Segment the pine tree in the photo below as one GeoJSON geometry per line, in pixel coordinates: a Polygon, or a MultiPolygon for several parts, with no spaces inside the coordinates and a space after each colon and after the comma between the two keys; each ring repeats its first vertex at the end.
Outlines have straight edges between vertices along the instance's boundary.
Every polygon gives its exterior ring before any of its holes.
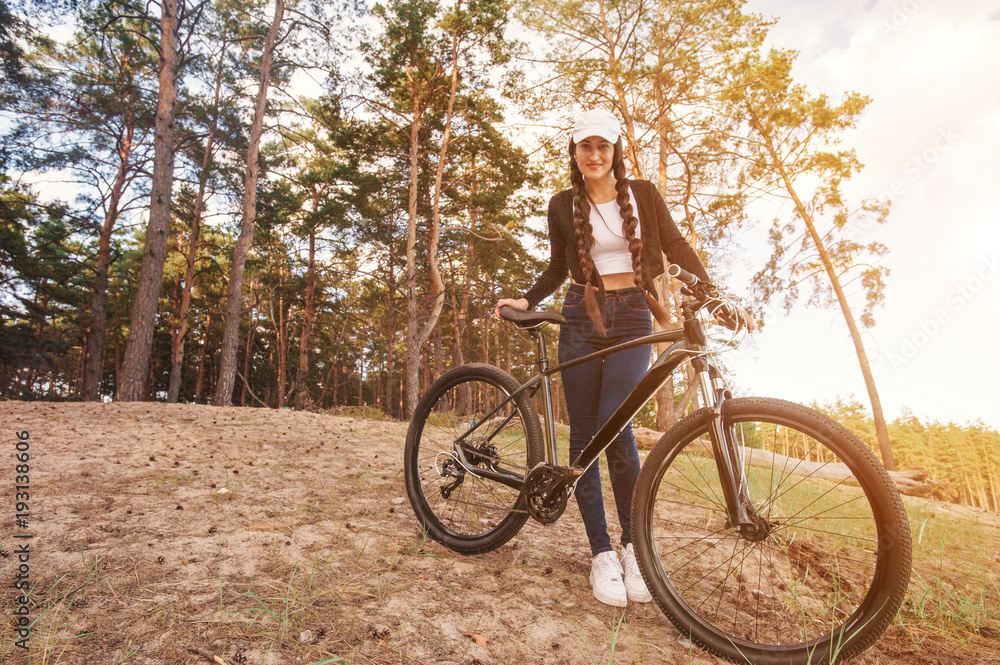
{"type": "Polygon", "coordinates": [[[153,330],[162,282],[170,220],[173,185],[175,138],[175,115],[182,55],[180,49],[180,32],[185,7],[184,0],[161,0],[159,52],[159,85],[155,122],[153,167],[148,226],[138,289],[131,314],[128,338],[117,395],[119,401],[138,401],[143,398],[153,344],[153,330]]]}
{"type": "Polygon", "coordinates": [[[876,260],[888,250],[880,243],[859,244],[851,238],[858,221],[884,223],[889,205],[867,199],[853,212],[842,192],[842,184],[862,167],[852,150],[839,149],[840,134],[854,125],[870,100],[855,93],[847,94],[839,105],[833,105],[825,95],[813,95],[790,77],[794,54],[786,51],[772,51],[767,55],[753,54],[733,64],[731,89],[724,95],[730,115],[741,122],[746,132],[739,148],[747,164],[742,177],[747,182],[774,195],[791,200],[796,214],[791,221],[773,224],[769,237],[774,253],[754,279],[755,291],[763,303],[781,296],[789,309],[804,285],[811,287],[811,304],[838,305],[849,330],[856,351],[873,412],[882,460],[888,470],[895,470],[890,441],[877,390],[853,311],[843,286],[847,272],[855,272],[864,292],[865,304],[860,317],[863,325],[873,325],[873,310],[883,299],[884,276],[889,271],[876,260]]]}
{"type": "Polygon", "coordinates": [[[242,307],[243,273],[252,238],[257,211],[257,188],[260,165],[258,159],[261,137],[263,133],[268,91],[270,85],[272,64],[285,10],[285,0],[276,0],[273,18],[265,39],[259,74],[257,95],[250,132],[246,162],[246,175],[240,234],[233,259],[227,295],[219,376],[212,402],[217,406],[228,406],[231,402],[235,382],[236,366],[236,352],[242,307]]]}
{"type": "Polygon", "coordinates": [[[407,196],[405,413],[411,415],[420,394],[420,370],[422,349],[435,332],[445,301],[445,288],[440,269],[439,249],[442,207],[447,204],[445,175],[452,157],[453,134],[462,114],[463,95],[474,86],[485,87],[487,63],[493,66],[509,61],[511,46],[503,37],[509,6],[505,0],[494,0],[464,4],[459,0],[450,9],[442,10],[434,0],[395,0],[374,10],[384,29],[378,40],[363,47],[373,71],[372,81],[379,94],[369,97],[369,105],[404,136],[408,147],[409,192],[407,196]],[[429,312],[422,318],[418,307],[417,230],[420,217],[426,217],[426,246],[429,312]],[[425,160],[433,165],[433,176],[421,173],[425,160]],[[422,191],[427,193],[426,209],[421,205],[422,191]],[[431,148],[432,133],[436,146],[431,148]]]}

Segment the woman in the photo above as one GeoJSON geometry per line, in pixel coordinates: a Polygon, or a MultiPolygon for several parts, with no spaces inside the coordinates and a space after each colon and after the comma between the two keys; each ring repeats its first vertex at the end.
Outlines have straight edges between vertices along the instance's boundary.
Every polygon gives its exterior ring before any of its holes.
{"type": "MultiPolygon", "coordinates": [[[[550,200],[547,221],[552,255],[547,269],[521,299],[501,298],[493,314],[497,315],[501,306],[530,309],[559,288],[569,271],[573,278],[562,311],[569,323],[561,327],[558,354],[560,363],[652,333],[650,311],[665,326],[669,318],[658,302],[653,279],[664,271],[663,255],[706,282],[710,281],[696,254],[675,226],[661,196],[650,182],[626,179],[619,121],[605,110],[590,110],[577,117],[569,147],[572,189],[561,192],[550,200]]],[[[607,531],[598,462],[591,466],[576,484],[575,494],[587,532],[593,558],[590,581],[595,597],[603,603],[624,608],[629,600],[643,603],[652,600],[640,574],[631,542],[630,503],[640,466],[631,424],[622,431],[606,451],[612,487],[621,528],[622,557],[615,554],[607,531]]],[[[646,345],[607,356],[561,372],[570,424],[570,460],[575,458],[638,382],[649,366],[651,347],[646,345]]],[[[729,319],[731,325],[753,329],[753,321],[738,308],[729,319]]]]}

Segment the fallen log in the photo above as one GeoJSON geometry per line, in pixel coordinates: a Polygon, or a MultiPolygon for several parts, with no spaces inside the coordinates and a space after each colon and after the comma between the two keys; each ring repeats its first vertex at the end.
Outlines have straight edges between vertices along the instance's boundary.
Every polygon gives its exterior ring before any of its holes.
{"type": "MultiPolygon", "coordinates": [[[[832,482],[843,482],[856,485],[856,481],[845,465],[841,463],[823,463],[788,457],[761,449],[742,448],[745,464],[757,467],[763,467],[780,469],[787,473],[823,479],[832,482]]],[[[889,471],[889,475],[901,494],[920,497],[939,497],[943,490],[943,485],[929,477],[927,471],[920,469],[911,469],[904,471],[889,471]]],[[[663,435],[655,430],[633,427],[638,448],[652,449],[663,435]]],[[[703,453],[711,455],[711,445],[707,439],[702,439],[700,448],[703,453]]]]}

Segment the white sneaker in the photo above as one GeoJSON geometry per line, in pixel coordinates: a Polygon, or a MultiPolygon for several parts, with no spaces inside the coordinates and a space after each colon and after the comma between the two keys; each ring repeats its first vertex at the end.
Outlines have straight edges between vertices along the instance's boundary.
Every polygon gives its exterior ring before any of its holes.
{"type": "Polygon", "coordinates": [[[652,597],[645,584],[635,556],[633,545],[630,543],[623,549],[621,564],[623,571],[624,584],[627,594],[627,599],[634,602],[645,603],[652,601],[652,597]]]}
{"type": "Polygon", "coordinates": [[[623,572],[618,559],[613,551],[607,551],[599,554],[592,559],[592,567],[590,575],[590,582],[595,598],[601,602],[615,607],[626,607],[628,596],[625,584],[623,580],[623,572]]]}

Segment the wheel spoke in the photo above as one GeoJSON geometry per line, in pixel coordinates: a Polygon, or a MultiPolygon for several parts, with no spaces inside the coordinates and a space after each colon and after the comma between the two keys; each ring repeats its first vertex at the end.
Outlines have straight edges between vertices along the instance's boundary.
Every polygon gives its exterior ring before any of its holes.
{"type": "Polygon", "coordinates": [[[497,547],[514,535],[526,519],[527,512],[520,504],[521,492],[478,474],[487,470],[523,474],[541,459],[541,439],[537,415],[527,395],[508,399],[517,387],[516,381],[496,368],[480,366],[462,366],[442,376],[424,397],[412,421],[407,443],[407,483],[412,498],[416,493],[415,512],[431,536],[458,551],[481,552],[497,547]],[[447,497],[442,494],[442,487],[451,487],[447,497]]]}
{"type": "MultiPolygon", "coordinates": [[[[725,411],[726,427],[741,452],[740,488],[750,500],[747,510],[756,528],[727,526],[728,513],[713,457],[704,455],[709,419],[696,414],[677,426],[674,437],[661,443],[650,455],[641,472],[633,507],[633,525],[646,525],[653,532],[638,535],[637,553],[646,570],[666,577],[649,587],[681,625],[691,626],[691,638],[743,663],[780,645],[789,662],[807,662],[813,653],[851,655],[870,644],[885,627],[902,600],[909,563],[908,527],[899,523],[882,524],[886,510],[876,510],[877,501],[899,500],[871,452],[855,438],[817,413],[778,400],[731,399],[725,411]],[[891,600],[883,605],[869,600],[869,587],[877,582],[891,586],[891,600]],[[879,547],[883,530],[902,541],[894,548],[879,547]],[[848,476],[823,473],[833,465],[848,476]]],[[[895,520],[903,512],[897,509],[889,518],[895,520]]]]}

